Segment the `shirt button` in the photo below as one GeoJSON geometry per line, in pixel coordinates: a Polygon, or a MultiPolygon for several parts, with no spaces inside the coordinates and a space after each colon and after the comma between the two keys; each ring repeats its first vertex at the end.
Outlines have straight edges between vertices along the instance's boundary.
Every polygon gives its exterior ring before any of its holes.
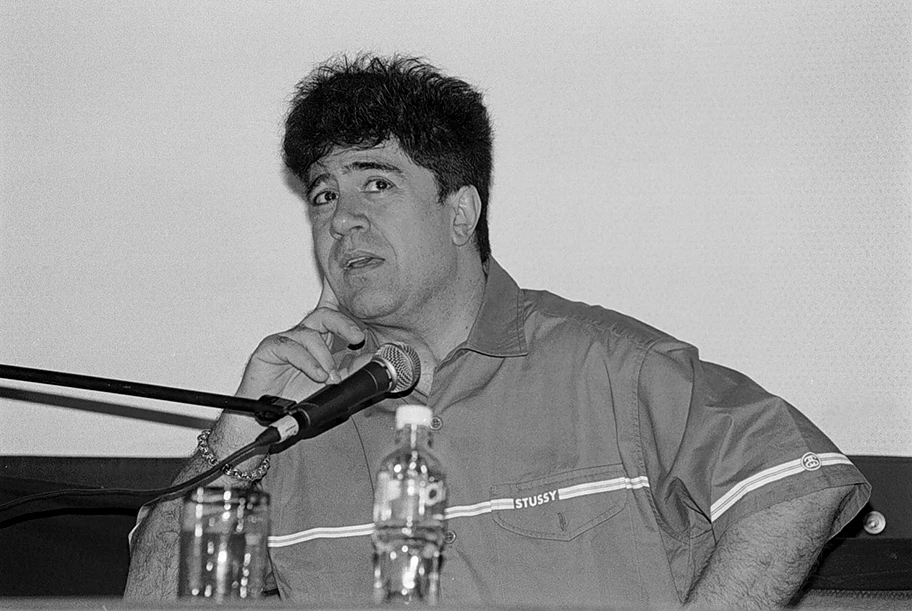
{"type": "Polygon", "coordinates": [[[441,429],[443,423],[442,419],[438,416],[434,416],[431,421],[430,427],[432,430],[437,431],[441,429]]]}
{"type": "Polygon", "coordinates": [[[448,545],[453,543],[456,539],[456,533],[452,530],[447,530],[444,534],[444,543],[448,545]]]}

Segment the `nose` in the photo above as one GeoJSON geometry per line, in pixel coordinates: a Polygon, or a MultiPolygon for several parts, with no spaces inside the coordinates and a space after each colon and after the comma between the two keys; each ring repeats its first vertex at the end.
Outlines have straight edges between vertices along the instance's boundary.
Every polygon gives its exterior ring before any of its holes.
{"type": "Polygon", "coordinates": [[[370,225],[369,220],[365,213],[365,209],[363,203],[358,196],[349,194],[340,194],[335,207],[331,221],[330,228],[330,232],[333,237],[338,240],[355,231],[368,229],[370,225]]]}

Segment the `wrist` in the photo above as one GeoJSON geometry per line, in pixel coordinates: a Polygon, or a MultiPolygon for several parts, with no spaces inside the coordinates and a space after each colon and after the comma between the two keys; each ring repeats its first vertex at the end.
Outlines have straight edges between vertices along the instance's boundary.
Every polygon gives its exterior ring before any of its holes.
{"type": "MultiPolygon", "coordinates": [[[[268,452],[257,464],[254,459],[248,459],[236,465],[229,463],[221,466],[221,472],[232,480],[248,485],[262,478],[268,471],[270,463],[268,452]],[[255,466],[249,467],[252,462],[255,466]]],[[[209,440],[213,429],[205,429],[198,436],[197,454],[211,467],[218,465],[229,454],[217,455],[211,446],[209,440]]]]}

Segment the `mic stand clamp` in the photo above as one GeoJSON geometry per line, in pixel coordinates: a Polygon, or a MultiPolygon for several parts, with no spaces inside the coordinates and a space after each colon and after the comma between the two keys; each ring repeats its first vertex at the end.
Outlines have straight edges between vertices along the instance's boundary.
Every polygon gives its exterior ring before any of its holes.
{"type": "Polygon", "coordinates": [[[268,426],[287,414],[289,409],[297,404],[297,402],[279,397],[270,395],[262,395],[257,402],[263,406],[255,409],[254,414],[258,423],[264,426],[268,426]]]}

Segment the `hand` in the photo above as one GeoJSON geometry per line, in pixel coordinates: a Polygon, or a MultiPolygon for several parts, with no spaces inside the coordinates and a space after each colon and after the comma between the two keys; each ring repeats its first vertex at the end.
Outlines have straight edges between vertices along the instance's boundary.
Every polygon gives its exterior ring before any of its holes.
{"type": "Polygon", "coordinates": [[[317,307],[292,329],[265,338],[251,356],[236,395],[257,399],[264,394],[295,393],[284,398],[301,398],[312,393],[322,384],[337,384],[352,371],[369,360],[369,355],[357,360],[345,371],[337,371],[330,352],[333,336],[338,336],[351,345],[364,341],[364,334],[351,318],[339,311],[339,302],[325,278],[317,307]]]}

